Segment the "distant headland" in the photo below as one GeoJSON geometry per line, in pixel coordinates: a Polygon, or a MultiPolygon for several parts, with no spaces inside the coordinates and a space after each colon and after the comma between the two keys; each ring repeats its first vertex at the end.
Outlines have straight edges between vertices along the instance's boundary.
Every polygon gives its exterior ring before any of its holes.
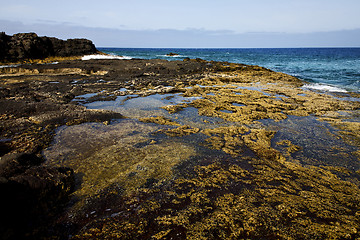
{"type": "Polygon", "coordinates": [[[25,61],[31,59],[44,59],[50,57],[65,57],[80,56],[97,53],[97,51],[93,42],[87,39],[74,39],[62,40],[57,38],[44,36],[40,37],[35,33],[20,33],[9,36],[4,32],[0,32],[0,62],[12,62],[25,61]]]}

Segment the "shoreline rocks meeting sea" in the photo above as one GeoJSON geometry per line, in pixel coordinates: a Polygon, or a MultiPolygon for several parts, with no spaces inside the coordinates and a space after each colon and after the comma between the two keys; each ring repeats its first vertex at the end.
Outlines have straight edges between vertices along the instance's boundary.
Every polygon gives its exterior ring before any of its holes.
{"type": "Polygon", "coordinates": [[[302,87],[307,83],[295,77],[258,66],[191,59],[169,61],[157,59],[124,59],[99,53],[89,40],[62,40],[29,34],[7,35],[3,32],[0,36],[0,120],[0,186],[1,198],[0,235],[2,239],[356,239],[360,237],[360,94],[356,92],[326,92],[312,90],[302,87]],[[93,57],[82,57],[98,53],[93,57]]]}

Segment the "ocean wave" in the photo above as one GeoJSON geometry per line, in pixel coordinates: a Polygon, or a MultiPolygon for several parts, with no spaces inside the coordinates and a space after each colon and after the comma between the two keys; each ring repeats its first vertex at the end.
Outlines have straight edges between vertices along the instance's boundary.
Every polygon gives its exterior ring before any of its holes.
{"type": "Polygon", "coordinates": [[[302,87],[304,89],[308,89],[324,91],[329,92],[348,92],[348,91],[342,88],[328,85],[324,84],[316,83],[312,83],[314,84],[307,84],[302,87]]]}
{"type": "Polygon", "coordinates": [[[82,60],[100,59],[131,59],[133,58],[125,56],[111,55],[104,55],[98,54],[94,54],[92,55],[86,55],[82,57],[82,60]]]}
{"type": "Polygon", "coordinates": [[[21,65],[19,64],[15,64],[17,65],[0,65],[0,68],[6,68],[17,67],[21,65]]]}

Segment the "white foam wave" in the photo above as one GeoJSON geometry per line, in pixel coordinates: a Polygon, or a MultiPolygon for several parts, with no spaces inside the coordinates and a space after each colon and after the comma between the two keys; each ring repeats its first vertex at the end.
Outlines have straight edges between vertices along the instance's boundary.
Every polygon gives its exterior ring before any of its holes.
{"type": "Polygon", "coordinates": [[[86,55],[82,57],[82,60],[101,59],[133,59],[130,57],[125,56],[109,55],[94,54],[92,55],[86,55]]]}
{"type": "Polygon", "coordinates": [[[15,64],[17,65],[1,65],[0,68],[6,68],[17,67],[21,65],[19,64],[15,64]]]}
{"type": "Polygon", "coordinates": [[[313,84],[307,84],[302,87],[305,89],[311,89],[323,91],[332,92],[347,92],[347,90],[337,87],[323,84],[315,83],[313,84]]]}

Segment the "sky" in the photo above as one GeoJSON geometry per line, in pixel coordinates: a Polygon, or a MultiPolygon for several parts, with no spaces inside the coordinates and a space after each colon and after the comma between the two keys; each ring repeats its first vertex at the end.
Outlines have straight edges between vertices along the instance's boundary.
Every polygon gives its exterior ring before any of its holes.
{"type": "Polygon", "coordinates": [[[59,1],[39,0],[0,0],[0,31],[4,31],[8,34],[13,34],[19,32],[35,32],[42,36],[52,36],[64,39],[71,38],[87,38],[93,40],[97,47],[248,47],[360,47],[360,0],[354,0],[221,0],[125,0],[85,0],[63,0],[59,1]]]}

